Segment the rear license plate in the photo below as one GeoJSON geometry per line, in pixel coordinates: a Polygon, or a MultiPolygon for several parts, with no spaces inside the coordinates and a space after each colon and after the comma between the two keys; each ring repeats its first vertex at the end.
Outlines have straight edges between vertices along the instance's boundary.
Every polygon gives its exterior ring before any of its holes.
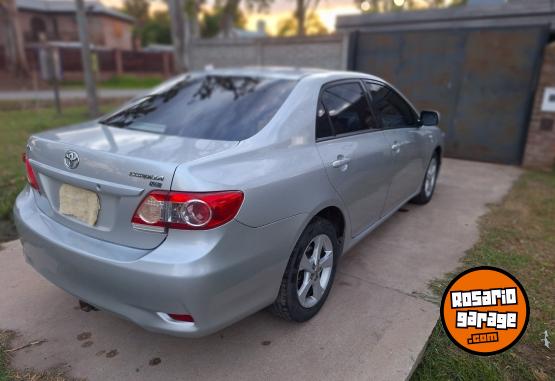
{"type": "Polygon", "coordinates": [[[94,192],[67,184],[63,184],[59,190],[59,212],[64,215],[71,217],[91,226],[96,224],[100,207],[98,195],[94,192]]]}

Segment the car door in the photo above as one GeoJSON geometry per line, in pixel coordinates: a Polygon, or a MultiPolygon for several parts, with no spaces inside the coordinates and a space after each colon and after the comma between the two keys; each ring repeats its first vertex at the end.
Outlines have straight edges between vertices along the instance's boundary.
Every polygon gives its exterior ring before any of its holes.
{"type": "Polygon", "coordinates": [[[387,214],[417,192],[421,185],[424,167],[421,146],[421,131],[418,116],[412,107],[393,88],[381,83],[366,80],[365,84],[369,92],[374,110],[384,131],[384,135],[389,145],[394,167],[392,172],[391,185],[387,197],[383,213],[387,214]]]}
{"type": "Polygon", "coordinates": [[[374,223],[380,218],[389,186],[391,163],[391,151],[383,133],[378,127],[361,80],[334,82],[324,86],[321,92],[317,112],[316,146],[325,166],[328,178],[348,208],[351,225],[351,235],[355,236],[374,223]]]}

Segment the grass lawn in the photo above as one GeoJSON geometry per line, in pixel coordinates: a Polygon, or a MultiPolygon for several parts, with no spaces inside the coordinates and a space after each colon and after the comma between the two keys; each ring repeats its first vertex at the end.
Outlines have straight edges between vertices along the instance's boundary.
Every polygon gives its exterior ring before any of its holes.
{"type": "Polygon", "coordinates": [[[8,355],[5,351],[8,349],[10,341],[12,340],[14,334],[10,331],[4,331],[0,330],[0,381],[11,381],[10,372],[8,368],[8,355]]]}
{"type": "MultiPolygon", "coordinates": [[[[509,194],[501,204],[493,206],[490,211],[481,221],[481,236],[479,242],[468,252],[463,261],[464,269],[481,265],[490,265],[505,269],[517,277],[523,285],[528,295],[531,309],[531,314],[527,330],[520,342],[507,352],[489,357],[473,356],[459,349],[448,339],[439,321],[434,330],[421,362],[412,379],[413,381],[428,380],[555,380],[555,263],[555,173],[526,172],[517,182],[509,194]],[[550,333],[551,349],[546,348],[541,340],[546,329],[550,333]]],[[[439,298],[449,282],[456,274],[450,275],[431,284],[435,293],[439,298]]]]}
{"type": "MultiPolygon", "coordinates": [[[[97,82],[97,86],[100,88],[111,89],[136,89],[151,88],[163,82],[164,78],[160,76],[144,76],[122,75],[115,75],[109,79],[97,82]]],[[[69,80],[65,81],[62,81],[61,86],[64,88],[84,88],[84,82],[76,80],[76,81],[69,80]]]]}
{"type": "Polygon", "coordinates": [[[9,381],[8,375],[7,360],[7,355],[5,352],[8,346],[10,340],[12,336],[12,333],[8,331],[0,331],[0,381],[9,381]]]}
{"type": "MultiPolygon", "coordinates": [[[[17,238],[11,217],[11,209],[16,196],[26,182],[24,167],[21,160],[21,156],[25,149],[26,142],[30,134],[48,129],[82,121],[88,118],[85,106],[64,107],[63,115],[57,116],[54,110],[50,108],[26,110],[0,111],[0,150],[1,154],[0,159],[0,242],[17,238]]],[[[103,111],[108,111],[111,107],[107,105],[103,107],[103,111]]]]}

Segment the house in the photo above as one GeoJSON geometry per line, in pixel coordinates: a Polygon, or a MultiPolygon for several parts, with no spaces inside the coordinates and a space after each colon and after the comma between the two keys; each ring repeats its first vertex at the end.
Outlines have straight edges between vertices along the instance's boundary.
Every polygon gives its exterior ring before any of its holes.
{"type": "MultiPolygon", "coordinates": [[[[79,41],[78,31],[76,19],[76,9],[75,2],[71,0],[16,0],[16,4],[24,37],[25,43],[29,45],[39,41],[41,34],[45,34],[49,41],[64,42],[75,42],[79,41]]],[[[91,44],[97,47],[128,50],[132,48],[132,31],[134,20],[131,16],[109,8],[97,1],[86,1],[85,6],[87,14],[89,37],[91,44]]]]}

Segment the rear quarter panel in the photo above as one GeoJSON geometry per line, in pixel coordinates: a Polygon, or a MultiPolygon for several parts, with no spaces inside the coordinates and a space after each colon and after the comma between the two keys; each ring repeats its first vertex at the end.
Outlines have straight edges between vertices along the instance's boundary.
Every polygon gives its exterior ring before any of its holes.
{"type": "Polygon", "coordinates": [[[231,160],[224,158],[204,163],[178,167],[171,189],[193,191],[230,190],[240,190],[244,192],[245,199],[236,219],[247,226],[258,227],[289,217],[300,214],[311,215],[329,205],[343,205],[330,184],[317,151],[315,145],[302,145],[297,147],[275,146],[236,154],[231,160]]]}
{"type": "Polygon", "coordinates": [[[329,181],[315,145],[315,129],[316,109],[318,94],[322,80],[301,80],[268,125],[252,137],[239,143],[236,147],[211,157],[180,165],[176,170],[172,186],[172,190],[194,191],[241,190],[245,195],[245,200],[236,218],[240,222],[248,226],[257,227],[299,214],[306,214],[308,218],[326,206],[335,205],[344,210],[342,203],[329,181]]]}

